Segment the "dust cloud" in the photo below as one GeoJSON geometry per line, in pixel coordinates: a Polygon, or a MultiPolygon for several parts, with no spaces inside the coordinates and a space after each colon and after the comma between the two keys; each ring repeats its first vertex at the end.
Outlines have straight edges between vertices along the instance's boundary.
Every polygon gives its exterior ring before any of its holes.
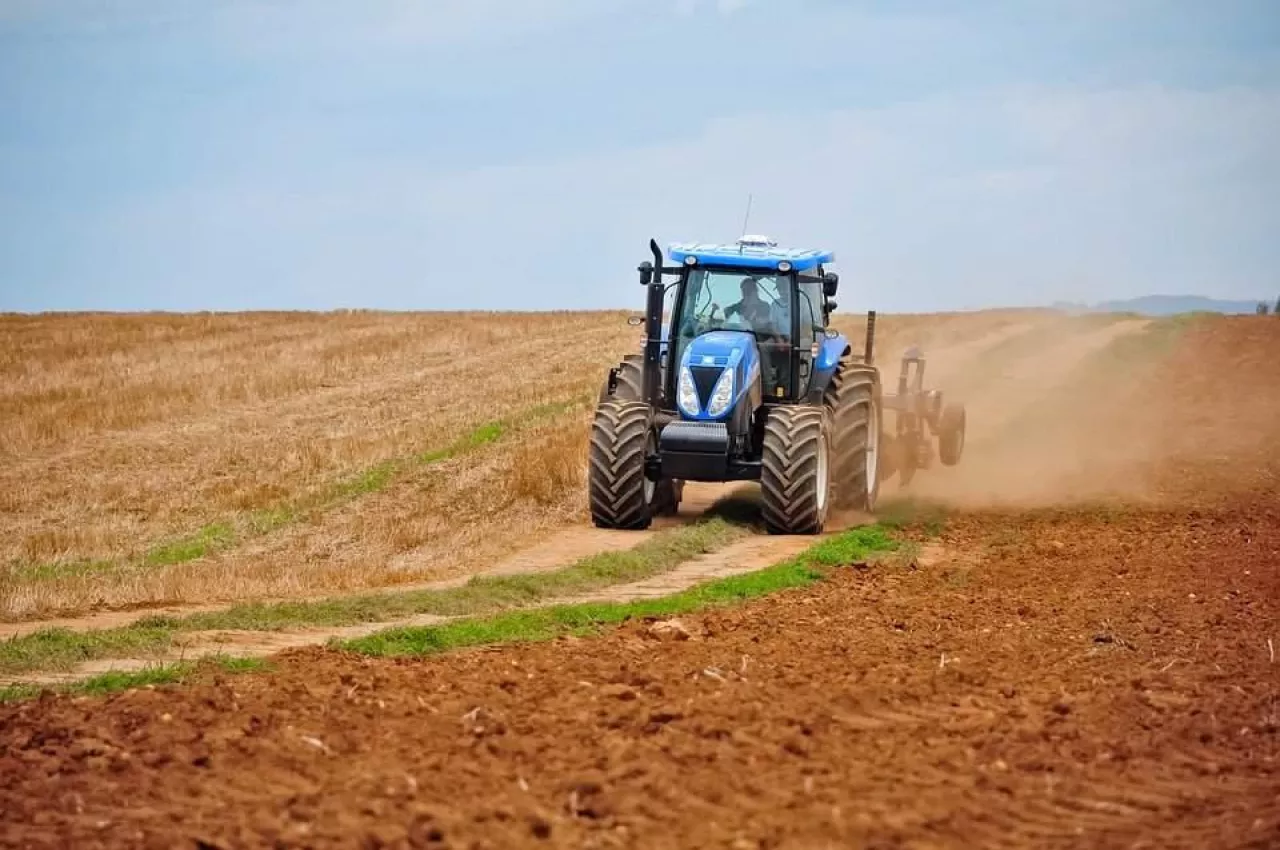
{"type": "MultiPolygon", "coordinates": [[[[945,468],[936,459],[904,488],[896,475],[882,484],[882,500],[909,495],[964,508],[1042,507],[1087,502],[1157,503],[1175,495],[1177,466],[1202,454],[1204,445],[1216,447],[1224,465],[1261,449],[1262,434],[1275,432],[1274,401],[1278,387],[1268,373],[1252,375],[1262,384],[1248,396],[1257,400],[1250,430],[1203,413],[1204,393],[1225,392],[1216,377],[1231,365],[1239,323],[1228,328],[1221,317],[1190,323],[1115,315],[1051,315],[1012,320],[976,338],[949,339],[941,333],[924,352],[928,359],[925,386],[943,390],[945,401],[963,401],[967,412],[967,443],[959,466],[945,468]],[[1186,397],[1197,386],[1200,397],[1186,397]]],[[[879,359],[887,390],[896,383],[900,350],[928,328],[895,328],[879,359]]],[[[891,433],[894,417],[889,414],[884,427],[891,433]]],[[[1236,397],[1232,409],[1243,407],[1236,397]]]]}

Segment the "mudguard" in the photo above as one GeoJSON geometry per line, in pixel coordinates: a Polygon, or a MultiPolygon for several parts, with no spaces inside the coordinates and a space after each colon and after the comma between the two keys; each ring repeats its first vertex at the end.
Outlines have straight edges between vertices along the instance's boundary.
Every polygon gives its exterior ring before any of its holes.
{"type": "Polygon", "coordinates": [[[807,403],[820,404],[842,357],[852,351],[846,335],[840,334],[833,338],[824,337],[817,357],[814,362],[814,368],[806,398],[807,403]]]}

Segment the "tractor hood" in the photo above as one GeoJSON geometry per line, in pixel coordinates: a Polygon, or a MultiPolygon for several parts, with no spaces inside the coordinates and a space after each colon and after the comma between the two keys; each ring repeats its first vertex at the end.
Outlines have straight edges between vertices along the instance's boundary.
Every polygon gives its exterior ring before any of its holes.
{"type": "Polygon", "coordinates": [[[759,356],[754,337],[750,332],[718,330],[701,335],[690,342],[683,352],[677,379],[677,406],[684,418],[706,421],[720,421],[728,416],[746,391],[758,378],[760,369],[759,356]]]}

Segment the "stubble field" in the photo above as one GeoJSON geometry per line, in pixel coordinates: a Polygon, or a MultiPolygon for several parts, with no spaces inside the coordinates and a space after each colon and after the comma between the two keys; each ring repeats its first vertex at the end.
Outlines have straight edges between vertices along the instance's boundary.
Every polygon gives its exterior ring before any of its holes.
{"type": "MultiPolygon", "coordinates": [[[[0,317],[0,629],[0,671],[17,684],[0,714],[0,837],[7,846],[181,846],[1268,847],[1280,845],[1280,627],[1280,320],[1264,317],[1067,316],[1048,312],[880,317],[880,365],[892,381],[899,351],[916,342],[929,354],[928,381],[967,402],[970,438],[961,466],[921,471],[907,493],[886,485],[882,515],[850,518],[822,541],[768,538],[750,522],[751,488],[695,487],[682,515],[639,535],[598,533],[584,517],[585,434],[605,369],[639,342],[624,314],[128,316],[0,317]],[[185,683],[107,695],[34,695],[33,683],[125,670],[137,674],[216,645],[271,659],[268,670],[197,669],[185,683]],[[542,621],[534,604],[589,601],[542,621]],[[668,604],[661,597],[702,582],[695,598],[668,604]]],[[[844,316],[839,325],[860,341],[861,319],[844,316]]]]}

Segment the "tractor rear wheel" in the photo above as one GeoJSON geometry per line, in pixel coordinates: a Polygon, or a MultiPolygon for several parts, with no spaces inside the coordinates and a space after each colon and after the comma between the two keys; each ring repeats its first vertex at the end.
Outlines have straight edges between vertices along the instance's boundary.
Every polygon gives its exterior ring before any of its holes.
{"type": "Polygon", "coordinates": [[[882,416],[878,370],[873,367],[846,357],[839,364],[824,398],[824,404],[831,417],[833,428],[833,473],[834,489],[833,500],[838,507],[870,511],[874,510],[883,476],[881,472],[881,446],[882,416]]]}
{"type": "Polygon", "coordinates": [[[638,530],[648,528],[652,520],[652,508],[657,485],[645,476],[645,455],[653,440],[649,407],[640,401],[603,401],[597,405],[589,444],[589,504],[593,522],[599,528],[638,530]]]}
{"type": "Polygon", "coordinates": [[[966,415],[965,408],[960,404],[947,404],[941,414],[939,428],[939,457],[944,466],[954,466],[959,463],[964,448],[966,428],[966,415]]]}
{"type": "Polygon", "coordinates": [[[785,406],[774,408],[769,412],[765,427],[761,477],[763,518],[768,532],[776,534],[817,534],[822,532],[827,518],[831,489],[831,420],[825,407],[785,406]]]}

